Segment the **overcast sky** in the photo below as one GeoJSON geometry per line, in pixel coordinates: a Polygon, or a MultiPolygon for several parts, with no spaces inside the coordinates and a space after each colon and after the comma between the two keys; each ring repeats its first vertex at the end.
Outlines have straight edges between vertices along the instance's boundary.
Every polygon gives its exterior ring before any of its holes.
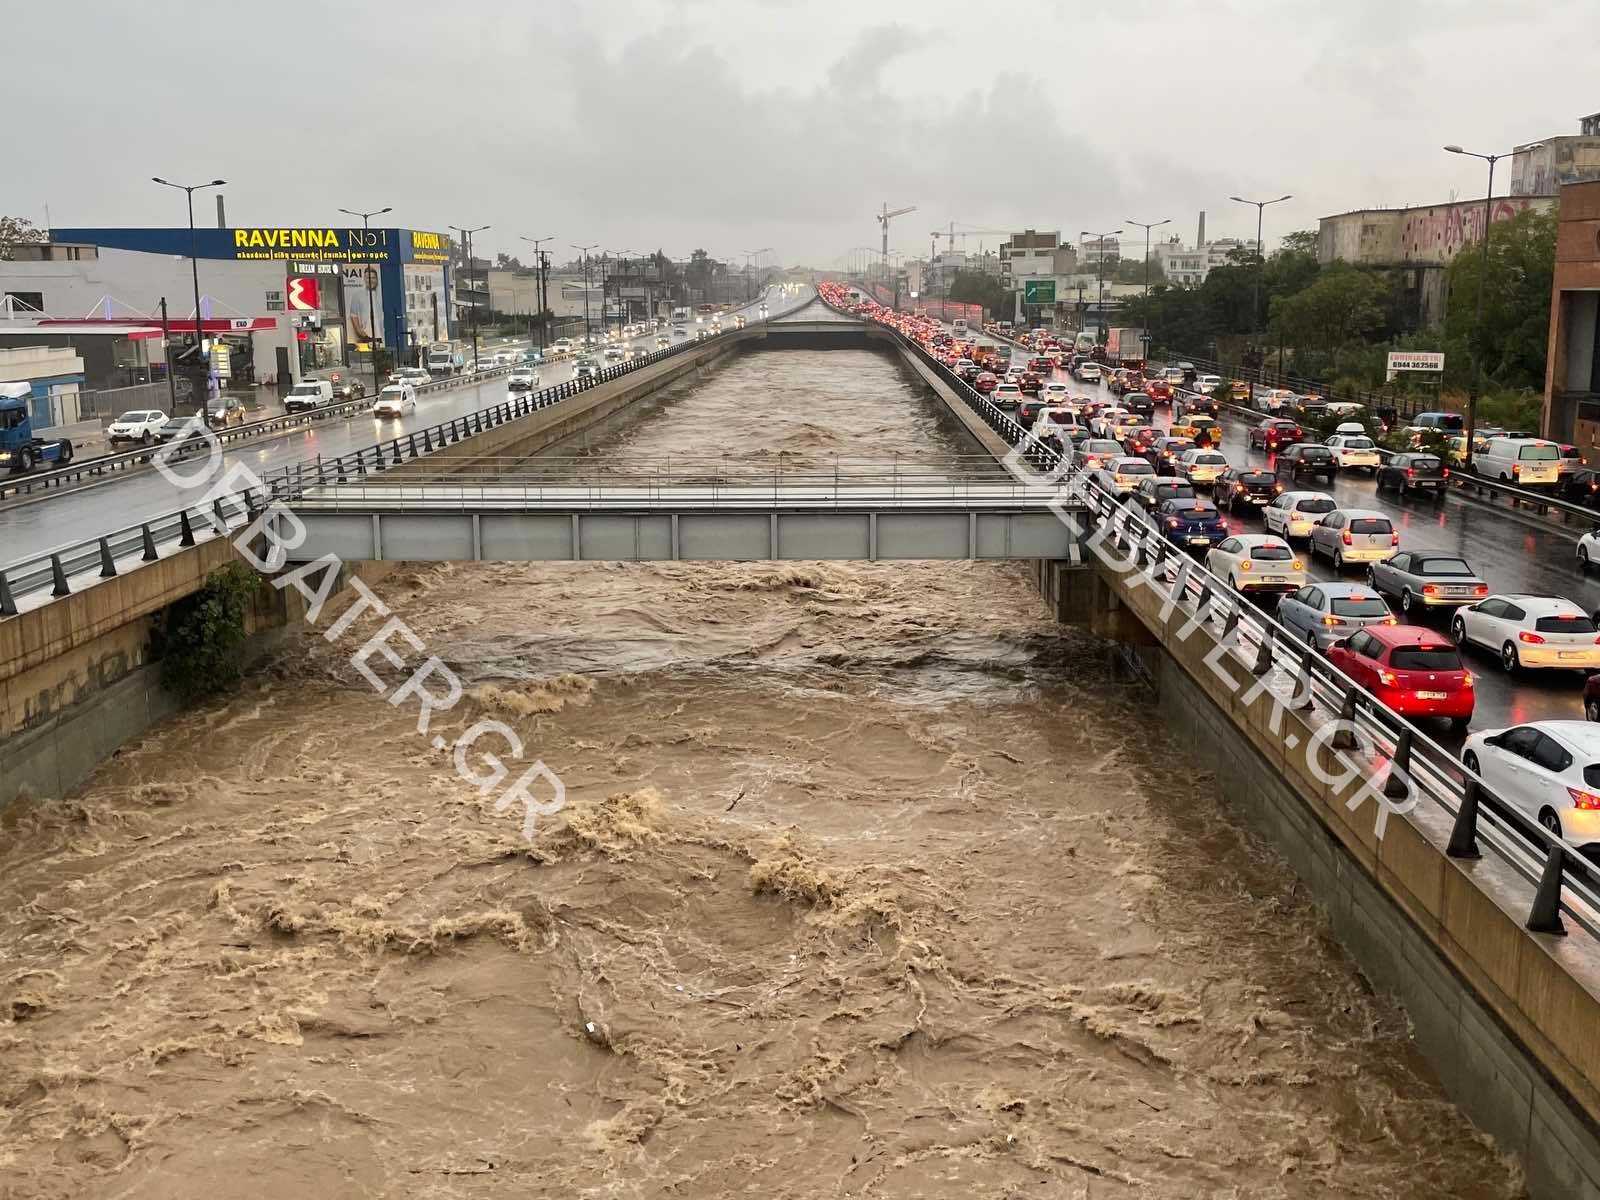
{"type": "Polygon", "coordinates": [[[877,208],[918,206],[891,228],[891,247],[924,254],[935,226],[1097,230],[1168,217],[1187,243],[1204,208],[1210,236],[1253,234],[1254,213],[1227,197],[1295,195],[1269,213],[1268,239],[1337,211],[1482,195],[1485,165],[1441,152],[1447,141],[1488,152],[1576,129],[1579,115],[1600,109],[1600,28],[1593,0],[1265,0],[982,3],[810,0],[585,0],[581,3],[214,3],[79,0],[68,6],[8,4],[5,97],[10,116],[0,210],[61,226],[182,224],[182,197],[147,180],[224,178],[232,225],[342,224],[336,209],[394,206],[393,224],[423,229],[492,224],[480,247],[522,253],[518,234],[623,251],[708,249],[724,258],[772,245],[785,261],[830,267],[854,246],[877,245],[877,208]]]}

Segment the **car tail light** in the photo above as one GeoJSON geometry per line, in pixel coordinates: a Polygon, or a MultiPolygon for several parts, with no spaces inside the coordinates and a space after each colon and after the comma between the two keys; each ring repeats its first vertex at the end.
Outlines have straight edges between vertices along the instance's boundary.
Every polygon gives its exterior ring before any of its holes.
{"type": "Polygon", "coordinates": [[[1583,810],[1595,810],[1600,809],[1600,795],[1581,789],[1569,786],[1566,790],[1572,798],[1576,808],[1583,810]]]}
{"type": "Polygon", "coordinates": [[[1545,644],[1546,640],[1541,634],[1528,631],[1520,631],[1518,634],[1519,641],[1528,644],[1545,644]]]}
{"type": "Polygon", "coordinates": [[[1390,543],[1391,547],[1398,547],[1400,543],[1399,532],[1391,530],[1390,543]]]}
{"type": "Polygon", "coordinates": [[[1170,518],[1168,522],[1170,528],[1177,528],[1181,527],[1182,522],[1176,518],[1170,518]]]}
{"type": "Polygon", "coordinates": [[[1463,672],[1462,684],[1463,688],[1473,688],[1475,683],[1473,675],[1469,672],[1463,672]]]}
{"type": "Polygon", "coordinates": [[[1242,483],[1235,484],[1237,492],[1242,493],[1246,491],[1245,485],[1242,483]]]}
{"type": "Polygon", "coordinates": [[[1416,471],[1412,468],[1408,467],[1406,471],[1407,478],[1414,477],[1416,471]]]}
{"type": "Polygon", "coordinates": [[[1486,585],[1478,585],[1474,587],[1473,592],[1474,596],[1486,596],[1488,593],[1488,589],[1486,585]]]}
{"type": "Polygon", "coordinates": [[[1303,564],[1300,560],[1294,560],[1292,564],[1292,571],[1300,571],[1304,569],[1303,564]]]}
{"type": "Polygon", "coordinates": [[[1512,475],[1519,475],[1521,470],[1521,465],[1513,463],[1511,467],[1512,475]]]}
{"type": "Polygon", "coordinates": [[[1442,469],[1442,478],[1448,478],[1450,473],[1449,469],[1450,468],[1446,467],[1442,469]]]}
{"type": "Polygon", "coordinates": [[[1349,531],[1345,531],[1342,535],[1343,544],[1348,546],[1353,544],[1353,539],[1352,535],[1349,531]]]}
{"type": "Polygon", "coordinates": [[[1241,561],[1239,569],[1247,571],[1252,569],[1252,564],[1251,560],[1246,559],[1241,561]]]}
{"type": "Polygon", "coordinates": [[[1326,615],[1321,618],[1323,626],[1332,627],[1336,627],[1340,624],[1340,620],[1336,616],[1326,615]]]}
{"type": "Polygon", "coordinates": [[[1394,626],[1398,625],[1398,619],[1392,615],[1391,615],[1383,619],[1382,624],[1390,626],[1394,626]]]}
{"type": "Polygon", "coordinates": [[[1424,595],[1436,595],[1440,592],[1436,585],[1425,585],[1422,590],[1424,595]]]}
{"type": "Polygon", "coordinates": [[[1394,672],[1383,670],[1377,672],[1380,681],[1383,685],[1393,687],[1398,683],[1398,677],[1394,672]]]}

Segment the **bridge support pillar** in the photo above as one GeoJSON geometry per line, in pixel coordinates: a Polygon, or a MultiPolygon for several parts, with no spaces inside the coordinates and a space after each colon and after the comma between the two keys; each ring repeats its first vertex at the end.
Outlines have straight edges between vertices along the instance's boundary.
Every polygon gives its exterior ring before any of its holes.
{"type": "Polygon", "coordinates": [[[1059,622],[1085,628],[1094,634],[1132,645],[1152,644],[1156,639],[1134,611],[1125,606],[1097,569],[1089,562],[1075,564],[1067,560],[1033,560],[1032,573],[1036,585],[1059,622]]]}

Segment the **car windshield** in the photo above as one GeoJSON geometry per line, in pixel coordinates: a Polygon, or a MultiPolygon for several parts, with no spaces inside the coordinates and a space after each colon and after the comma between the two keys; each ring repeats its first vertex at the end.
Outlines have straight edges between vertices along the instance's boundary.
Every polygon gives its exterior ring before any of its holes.
{"type": "Polygon", "coordinates": [[[1422,671],[1457,671],[1463,669],[1457,650],[1448,647],[1432,646],[1395,647],[1390,656],[1389,665],[1397,670],[1422,671]]]}
{"type": "Polygon", "coordinates": [[[1179,508],[1174,510],[1174,515],[1189,521],[1203,521],[1213,519],[1216,515],[1215,510],[1201,507],[1179,508]]]}
{"type": "Polygon", "coordinates": [[[1349,436],[1344,438],[1343,443],[1343,447],[1347,449],[1361,449],[1359,450],[1372,449],[1375,443],[1369,438],[1362,436],[1349,436]]]}
{"type": "Polygon", "coordinates": [[[1202,453],[1194,456],[1192,460],[1195,464],[1209,466],[1226,465],[1227,461],[1225,457],[1219,454],[1210,454],[1202,453]]]}
{"type": "Polygon", "coordinates": [[[1556,446],[1527,446],[1519,449],[1517,457],[1522,461],[1551,461],[1559,459],[1559,452],[1556,446]]]}
{"type": "Polygon", "coordinates": [[[1191,498],[1196,496],[1192,486],[1187,484],[1167,484],[1158,486],[1158,496],[1162,499],[1174,499],[1191,498]]]}
{"type": "Polygon", "coordinates": [[[118,422],[136,423],[150,419],[151,414],[145,411],[131,411],[121,414],[117,419],[118,422]]]}
{"type": "Polygon", "coordinates": [[[1440,460],[1434,457],[1420,456],[1411,459],[1411,468],[1418,470],[1431,471],[1439,469],[1441,465],[1440,460]]]}
{"type": "Polygon", "coordinates": [[[1596,634],[1596,627],[1589,617],[1577,614],[1565,614],[1536,618],[1534,629],[1541,633],[1580,634],[1596,634]]]}
{"type": "Polygon", "coordinates": [[[1334,511],[1335,505],[1333,500],[1326,498],[1300,499],[1295,506],[1297,512],[1312,514],[1324,514],[1334,511]]]}
{"type": "Polygon", "coordinates": [[[1351,519],[1349,526],[1349,532],[1363,534],[1379,534],[1391,532],[1392,527],[1388,519],[1379,517],[1367,518],[1356,517],[1351,519]]]}
{"type": "Polygon", "coordinates": [[[1262,545],[1248,549],[1248,553],[1251,558],[1263,561],[1288,561],[1292,559],[1292,553],[1287,547],[1280,545],[1262,545]]]}
{"type": "Polygon", "coordinates": [[[1390,613],[1385,602],[1374,596],[1361,596],[1357,597],[1332,597],[1331,602],[1331,610],[1334,615],[1353,618],[1386,616],[1390,613]]]}
{"type": "Polygon", "coordinates": [[[1240,473],[1238,478],[1242,482],[1249,484],[1269,485],[1277,481],[1274,473],[1266,471],[1245,471],[1240,473]]]}
{"type": "Polygon", "coordinates": [[[1474,573],[1463,559],[1446,557],[1444,558],[1430,558],[1419,560],[1416,565],[1415,570],[1418,575],[1449,577],[1471,577],[1474,573]]]}
{"type": "Polygon", "coordinates": [[[1306,460],[1318,460],[1330,458],[1332,453],[1327,448],[1320,446],[1302,446],[1299,451],[1299,456],[1306,460]]]}
{"type": "Polygon", "coordinates": [[[1115,469],[1117,474],[1128,475],[1154,475],[1154,469],[1150,464],[1142,459],[1133,459],[1119,462],[1115,469]]]}

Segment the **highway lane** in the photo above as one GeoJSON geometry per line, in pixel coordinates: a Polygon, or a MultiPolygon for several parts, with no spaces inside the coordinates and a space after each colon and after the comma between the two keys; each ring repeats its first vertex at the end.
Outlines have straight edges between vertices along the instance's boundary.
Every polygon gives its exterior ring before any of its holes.
{"type": "MultiPolygon", "coordinates": [[[[1370,475],[1341,474],[1330,487],[1307,481],[1302,489],[1327,491],[1342,506],[1376,509],[1390,516],[1401,536],[1401,548],[1443,550],[1464,558],[1488,583],[1492,591],[1565,596],[1592,613],[1600,608],[1600,578],[1583,576],[1576,567],[1576,532],[1557,529],[1503,508],[1484,505],[1455,490],[1438,499],[1397,500],[1391,491],[1379,495],[1370,475]]],[[[1504,673],[1494,656],[1469,648],[1463,655],[1475,678],[1478,692],[1473,730],[1541,719],[1582,719],[1583,676],[1578,672],[1525,671],[1513,676],[1504,673]]],[[[1232,463],[1274,469],[1274,456],[1248,447],[1248,429],[1256,422],[1224,412],[1222,452],[1232,463]]],[[[1300,547],[1309,578],[1327,580],[1337,577],[1329,563],[1313,559],[1300,547]]],[[[1080,383],[1059,370],[1052,377],[1068,384],[1075,393],[1112,397],[1103,386],[1080,383]]],[[[1263,531],[1258,515],[1227,517],[1229,528],[1241,533],[1263,531]]],[[[1428,732],[1444,745],[1460,745],[1443,723],[1428,723],[1428,732]]],[[[1429,616],[1427,624],[1447,634],[1448,616],[1439,614],[1429,616]]],[[[1155,423],[1162,427],[1170,422],[1170,408],[1157,406],[1155,423]]],[[[1342,578],[1359,581],[1362,574],[1352,571],[1342,578]]],[[[1276,603],[1268,597],[1260,599],[1265,606],[1276,603]]]]}
{"type": "MultiPolygon", "coordinates": [[[[172,511],[196,496],[192,489],[179,488],[154,468],[117,475],[101,482],[0,509],[0,564],[39,555],[110,529],[120,528],[172,511]]],[[[476,384],[418,395],[415,413],[399,419],[378,419],[368,415],[318,423],[286,435],[241,443],[222,452],[223,469],[213,477],[220,479],[230,465],[238,462],[258,474],[296,464],[335,457],[501,402],[508,395],[504,376],[476,384]]],[[[576,368],[574,361],[540,365],[541,389],[571,380],[576,368]]],[[[652,350],[658,333],[653,330],[631,344],[652,350]]],[[[766,295],[739,311],[752,313],[766,295]]],[[[175,464],[175,474],[198,469],[175,464]]],[[[496,342],[486,348],[489,353],[505,347],[496,342]]],[[[777,312],[775,288],[769,301],[777,312]]]]}

